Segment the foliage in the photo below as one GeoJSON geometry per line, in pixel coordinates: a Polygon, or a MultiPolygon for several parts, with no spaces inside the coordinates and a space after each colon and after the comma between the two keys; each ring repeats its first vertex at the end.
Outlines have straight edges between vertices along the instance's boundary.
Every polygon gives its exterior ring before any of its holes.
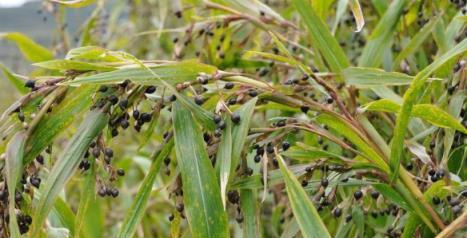
{"type": "Polygon", "coordinates": [[[162,0],[156,1],[55,0],[43,2],[43,10],[54,15],[58,25],[64,24],[66,12],[73,8],[92,6],[93,12],[81,27],[75,42],[69,41],[71,33],[64,27],[58,27],[54,45],[46,48],[19,32],[1,33],[0,37],[12,43],[36,69],[29,75],[20,75],[0,64],[4,76],[22,96],[3,113],[0,119],[1,144],[0,223],[2,237],[390,237],[461,237],[465,235],[467,166],[465,86],[466,82],[465,57],[467,52],[465,1],[407,1],[309,0],[229,1],[162,0]]]}

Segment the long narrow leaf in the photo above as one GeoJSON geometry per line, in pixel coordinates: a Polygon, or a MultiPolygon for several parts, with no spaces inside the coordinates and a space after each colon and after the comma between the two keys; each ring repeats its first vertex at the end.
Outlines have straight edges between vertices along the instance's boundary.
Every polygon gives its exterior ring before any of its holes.
{"type": "Polygon", "coordinates": [[[141,220],[145,212],[155,179],[156,179],[160,169],[162,162],[170,153],[173,147],[173,139],[172,139],[164,145],[161,149],[157,150],[153,156],[153,161],[150,168],[141,185],[139,188],[137,193],[128,212],[125,217],[123,224],[119,232],[118,237],[131,237],[133,236],[138,224],[141,220]]]}
{"type": "Polygon", "coordinates": [[[403,150],[403,143],[407,127],[412,111],[412,109],[427,79],[433,72],[451,59],[463,54],[467,49],[467,39],[464,39],[463,41],[437,59],[423,70],[418,73],[407,90],[404,95],[404,102],[397,118],[391,148],[390,166],[393,172],[391,180],[394,181],[398,177],[398,173],[403,150]]]}
{"type": "Polygon", "coordinates": [[[53,167],[41,191],[41,196],[35,207],[34,218],[31,230],[31,234],[33,237],[37,236],[43,223],[47,216],[58,194],[63,188],[72,175],[75,170],[78,166],[80,160],[83,156],[88,148],[91,142],[103,129],[105,127],[108,120],[108,115],[102,112],[96,111],[91,111],[82,123],[68,144],[59,158],[60,158],[53,167]]]}
{"type": "Polygon", "coordinates": [[[16,204],[15,200],[16,186],[20,180],[23,168],[22,163],[24,152],[24,146],[26,137],[24,132],[17,132],[14,136],[9,143],[7,147],[7,154],[5,167],[6,171],[6,177],[8,188],[8,194],[9,202],[8,211],[10,215],[9,225],[10,235],[15,238],[20,237],[20,233],[16,216],[15,205],[16,204]]]}
{"type": "Polygon", "coordinates": [[[326,227],[320,217],[314,206],[309,199],[305,191],[298,181],[296,177],[288,170],[284,161],[280,155],[277,155],[277,159],[286,184],[286,188],[288,196],[292,209],[294,215],[300,227],[303,236],[305,237],[318,238],[331,237],[326,227]]]}
{"type": "Polygon", "coordinates": [[[192,237],[229,237],[229,232],[226,213],[223,208],[221,199],[219,186],[216,180],[215,172],[208,157],[204,144],[202,134],[190,111],[184,108],[177,102],[173,104],[173,117],[176,155],[182,178],[185,209],[192,237]]]}
{"type": "Polygon", "coordinates": [[[339,72],[343,69],[349,67],[349,62],[344,52],[337,41],[332,35],[328,28],[321,18],[318,16],[309,3],[309,1],[303,0],[293,0],[294,5],[297,10],[300,14],[308,29],[310,33],[312,44],[316,44],[316,48],[319,49],[324,58],[333,72],[339,72]]]}

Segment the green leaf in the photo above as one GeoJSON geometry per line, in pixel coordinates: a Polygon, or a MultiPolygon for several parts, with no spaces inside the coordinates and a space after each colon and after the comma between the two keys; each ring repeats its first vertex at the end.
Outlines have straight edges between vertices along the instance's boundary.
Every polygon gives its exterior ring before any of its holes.
{"type": "Polygon", "coordinates": [[[432,19],[419,31],[413,37],[410,41],[399,54],[394,61],[393,65],[393,69],[395,67],[399,67],[399,63],[408,56],[414,52],[419,49],[422,44],[430,34],[433,30],[436,25],[441,18],[440,16],[436,16],[436,17],[432,19]]]}
{"type": "Polygon", "coordinates": [[[344,52],[337,41],[333,36],[322,19],[318,16],[309,3],[309,1],[303,0],[293,0],[294,6],[301,16],[305,24],[310,32],[311,42],[316,45],[316,47],[320,52],[323,56],[330,68],[334,72],[339,72],[343,69],[349,67],[349,62],[344,52]]]}
{"type": "Polygon", "coordinates": [[[412,111],[412,109],[418,98],[429,75],[430,75],[437,69],[450,60],[463,54],[467,49],[467,39],[464,40],[447,52],[439,57],[432,63],[416,75],[410,86],[404,94],[404,102],[397,118],[392,141],[391,148],[390,166],[393,172],[391,180],[394,181],[398,176],[400,161],[403,155],[403,148],[405,135],[412,111]]]}
{"type": "Polygon", "coordinates": [[[156,74],[161,79],[173,85],[187,81],[193,81],[201,73],[211,74],[215,73],[216,69],[214,66],[207,65],[199,63],[193,60],[164,64],[162,65],[148,67],[155,73],[153,74],[144,68],[124,68],[117,70],[93,75],[77,77],[75,80],[66,82],[64,84],[75,86],[83,84],[116,84],[121,83],[125,80],[128,79],[137,84],[148,85],[156,85],[163,86],[163,83],[156,77],[153,75],[156,74]]]}
{"type": "Polygon", "coordinates": [[[87,71],[111,71],[116,69],[115,67],[109,66],[104,65],[96,63],[91,63],[79,61],[72,60],[68,60],[64,59],[66,60],[53,60],[35,63],[34,66],[40,67],[53,70],[66,70],[87,71]]]}
{"type": "Polygon", "coordinates": [[[258,212],[258,207],[257,196],[256,191],[247,189],[241,189],[240,192],[240,204],[244,220],[243,223],[243,237],[261,237],[259,221],[258,212]]]}
{"type": "Polygon", "coordinates": [[[216,126],[214,122],[213,123],[213,118],[214,114],[211,112],[198,105],[192,100],[191,100],[186,96],[178,92],[176,89],[169,85],[166,85],[177,98],[177,101],[192,112],[196,119],[200,121],[204,127],[211,131],[215,130],[216,126]]]}
{"type": "MultiPolygon", "coordinates": [[[[342,72],[344,78],[347,84],[356,86],[360,88],[379,86],[384,85],[389,86],[402,85],[406,85],[410,84],[414,77],[402,73],[396,72],[387,72],[381,69],[376,68],[362,67],[349,67],[342,72]]],[[[441,80],[440,78],[436,80],[441,80]]]]}
{"type": "Polygon", "coordinates": [[[26,153],[24,163],[26,164],[33,160],[38,155],[48,146],[52,143],[54,139],[70,125],[82,111],[89,108],[92,102],[92,98],[91,96],[96,90],[96,86],[86,86],[74,89],[70,89],[62,102],[58,106],[53,108],[52,112],[46,115],[40,120],[35,129],[30,136],[28,140],[29,142],[26,148],[26,153]]]}
{"type": "Polygon", "coordinates": [[[105,113],[97,111],[90,111],[87,116],[69,142],[63,152],[59,157],[60,158],[53,167],[46,181],[41,190],[41,196],[35,207],[34,218],[31,228],[31,236],[34,237],[38,235],[42,225],[54,203],[57,196],[71,177],[78,166],[79,163],[92,141],[103,129],[106,125],[108,120],[108,115],[105,113]]]}
{"type": "Polygon", "coordinates": [[[215,164],[219,164],[219,177],[221,194],[222,202],[225,210],[226,207],[226,195],[227,185],[229,180],[229,176],[231,171],[231,167],[232,161],[231,162],[232,150],[232,123],[230,119],[225,119],[226,123],[226,126],[223,132],[222,136],[216,156],[216,160],[219,162],[215,164]]]}
{"type": "MultiPolygon", "coordinates": [[[[457,119],[452,116],[447,112],[436,106],[431,104],[418,104],[413,106],[412,112],[412,116],[421,118],[431,123],[436,126],[444,128],[452,128],[467,134],[467,129],[457,119]]],[[[390,100],[386,99],[382,99],[377,101],[372,102],[364,106],[364,110],[376,111],[380,111],[398,113],[401,107],[400,105],[390,100]]]]}
{"type": "Polygon", "coordinates": [[[381,64],[384,52],[391,46],[392,40],[392,36],[396,28],[396,27],[407,1],[408,0],[394,0],[388,8],[383,17],[379,20],[377,25],[375,29],[371,34],[367,43],[364,48],[361,56],[360,57],[358,65],[366,67],[377,67],[381,64]]]}
{"type": "Polygon", "coordinates": [[[10,214],[9,225],[10,235],[15,238],[20,237],[20,233],[18,225],[16,213],[15,208],[15,194],[17,185],[22,175],[23,168],[22,164],[24,152],[24,146],[26,138],[26,134],[23,132],[17,132],[12,138],[7,145],[5,167],[6,173],[6,177],[8,189],[8,196],[9,200],[8,205],[8,213],[10,214]]]}
{"type": "Polygon", "coordinates": [[[10,32],[8,33],[0,33],[0,38],[3,38],[7,40],[12,41],[15,43],[27,60],[32,62],[36,62],[45,61],[53,59],[53,54],[49,50],[38,44],[23,34],[18,32],[10,32]]]}
{"type": "Polygon", "coordinates": [[[75,216],[73,212],[66,201],[64,201],[61,197],[57,197],[49,217],[52,216],[56,219],[61,227],[65,227],[70,233],[72,235],[76,233],[75,225],[76,219],[75,221],[75,216]]]}
{"type": "Polygon", "coordinates": [[[29,92],[29,89],[25,87],[25,82],[19,78],[15,76],[12,72],[2,64],[0,62],[0,67],[2,71],[5,76],[20,93],[24,95],[25,94],[29,92]]]}
{"type": "Polygon", "coordinates": [[[309,199],[307,194],[296,178],[287,168],[285,163],[280,155],[277,155],[277,160],[278,160],[280,169],[284,177],[287,192],[294,216],[296,218],[301,230],[303,236],[309,238],[307,237],[322,238],[327,237],[331,237],[326,227],[320,217],[314,206],[309,199]]]}
{"type": "Polygon", "coordinates": [[[241,119],[239,123],[233,126],[232,131],[232,140],[233,144],[232,149],[232,155],[231,159],[232,163],[230,173],[234,173],[235,170],[239,162],[240,158],[248,133],[251,119],[253,115],[254,110],[257,100],[257,96],[243,105],[237,110],[234,112],[239,115],[241,119]]]}
{"type": "Polygon", "coordinates": [[[152,157],[153,159],[151,165],[148,172],[140,186],[136,195],[132,202],[131,206],[126,215],[122,226],[119,232],[118,237],[132,237],[134,234],[138,225],[145,213],[150,194],[151,194],[154,182],[156,179],[161,167],[162,161],[169,155],[172,150],[174,144],[174,140],[170,139],[163,147],[157,150],[152,157]]]}
{"type": "Polygon", "coordinates": [[[293,146],[289,149],[281,153],[284,156],[297,160],[309,162],[317,159],[324,158],[332,158],[341,159],[342,157],[336,154],[323,150],[319,148],[308,146],[305,148],[299,147],[297,146],[293,146]]]}
{"type": "Polygon", "coordinates": [[[365,141],[350,124],[346,122],[342,119],[331,115],[326,114],[322,114],[317,117],[316,121],[327,126],[332,129],[337,133],[341,134],[350,141],[357,146],[357,147],[365,156],[370,162],[372,162],[384,171],[388,171],[389,169],[386,163],[383,159],[371,146],[368,141],[365,141]]]}
{"type": "Polygon", "coordinates": [[[95,197],[96,181],[96,168],[95,163],[93,158],[91,158],[90,163],[91,163],[91,167],[87,173],[82,183],[82,188],[79,205],[76,216],[75,223],[75,234],[74,232],[75,237],[79,237],[80,233],[84,233],[82,231],[83,224],[85,224],[86,216],[85,216],[89,209],[90,204],[95,197]]]}
{"type": "Polygon", "coordinates": [[[373,184],[372,186],[378,191],[386,198],[397,205],[402,208],[406,211],[413,211],[401,195],[395,190],[390,186],[386,184],[378,183],[380,184],[373,184]]]}
{"type": "Polygon", "coordinates": [[[175,102],[172,109],[174,128],[175,145],[178,164],[182,178],[184,196],[183,196],[186,214],[192,237],[229,237],[229,231],[227,217],[222,205],[219,186],[216,180],[215,172],[208,157],[204,144],[201,130],[194,120],[190,111],[184,108],[177,102],[175,102]]]}

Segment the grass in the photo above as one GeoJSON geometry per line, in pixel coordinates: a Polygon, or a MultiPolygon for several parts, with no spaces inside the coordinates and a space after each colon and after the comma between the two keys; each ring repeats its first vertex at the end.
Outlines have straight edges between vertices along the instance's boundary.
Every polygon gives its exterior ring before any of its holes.
{"type": "Polygon", "coordinates": [[[357,237],[462,237],[465,231],[466,208],[466,156],[465,58],[467,47],[465,36],[465,3],[461,1],[360,1],[356,0],[226,1],[125,1],[106,8],[106,1],[58,1],[43,10],[54,17],[60,26],[68,9],[94,5],[94,11],[78,32],[68,32],[65,27],[57,27],[55,45],[46,48],[19,32],[0,33],[0,37],[12,43],[35,68],[29,75],[18,75],[2,65],[2,73],[21,96],[0,117],[2,172],[0,181],[1,237],[357,237]]]}

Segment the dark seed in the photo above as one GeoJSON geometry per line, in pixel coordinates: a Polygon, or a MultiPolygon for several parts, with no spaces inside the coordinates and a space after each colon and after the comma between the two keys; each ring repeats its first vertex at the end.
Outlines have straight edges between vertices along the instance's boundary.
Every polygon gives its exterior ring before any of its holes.
{"type": "Polygon", "coordinates": [[[110,95],[108,99],[111,104],[114,105],[118,102],[118,97],[114,95],[110,95]]]}
{"type": "Polygon", "coordinates": [[[184,208],[184,204],[182,203],[178,204],[176,207],[177,211],[181,213],[182,211],[183,213],[184,208]]]}
{"type": "Polygon", "coordinates": [[[323,187],[327,187],[329,184],[329,182],[327,178],[322,178],[321,181],[321,186],[323,187]]]}
{"type": "Polygon", "coordinates": [[[351,221],[352,219],[352,214],[351,216],[350,214],[346,216],[345,219],[345,220],[347,223],[351,221]]]}
{"type": "Polygon", "coordinates": [[[281,120],[277,122],[276,125],[278,127],[282,127],[286,125],[286,124],[285,120],[281,120]]]}
{"type": "Polygon", "coordinates": [[[234,87],[234,83],[230,82],[227,82],[224,87],[226,89],[232,89],[234,87]]]}
{"type": "Polygon", "coordinates": [[[116,197],[119,195],[119,190],[117,188],[113,188],[112,190],[111,188],[111,196],[115,198],[116,197]]]}
{"type": "Polygon", "coordinates": [[[461,205],[457,205],[452,208],[452,212],[456,215],[461,213],[462,211],[462,207],[461,205]]]}
{"type": "Polygon", "coordinates": [[[303,113],[307,113],[308,112],[310,108],[307,106],[301,106],[300,109],[303,113]]]}
{"type": "Polygon", "coordinates": [[[230,190],[232,191],[229,191],[227,195],[229,202],[233,204],[237,204],[238,203],[240,198],[239,195],[238,191],[234,190],[230,190]]]}
{"type": "Polygon", "coordinates": [[[117,170],[117,174],[120,176],[124,176],[125,175],[125,171],[121,168],[117,170]]]}
{"type": "Polygon", "coordinates": [[[115,127],[113,130],[112,128],[111,135],[113,137],[115,137],[119,134],[117,129],[115,127]]]}
{"type": "Polygon", "coordinates": [[[104,151],[105,156],[112,158],[114,154],[112,149],[110,148],[106,148],[104,151]]]}
{"type": "Polygon", "coordinates": [[[217,123],[217,128],[221,130],[225,129],[226,125],[224,121],[219,121],[221,122],[217,123]]]}
{"type": "Polygon", "coordinates": [[[371,192],[371,196],[373,199],[377,199],[379,196],[379,192],[375,191],[373,191],[371,192]]]}
{"type": "Polygon", "coordinates": [[[361,197],[362,199],[363,193],[359,190],[357,190],[354,194],[354,198],[357,200],[359,200],[361,197]]]}
{"type": "Polygon", "coordinates": [[[221,116],[217,114],[215,114],[213,118],[213,121],[217,124],[222,120],[221,116]]]}
{"type": "Polygon", "coordinates": [[[34,88],[35,86],[35,81],[33,80],[27,80],[25,84],[25,87],[30,88],[34,88]]]}
{"type": "Polygon", "coordinates": [[[137,118],[138,120],[140,116],[140,112],[138,110],[134,110],[132,114],[133,118],[137,120],[137,118]]]}
{"type": "Polygon", "coordinates": [[[331,104],[334,102],[333,98],[331,97],[327,97],[326,99],[326,103],[331,104]]]}
{"type": "Polygon", "coordinates": [[[126,99],[124,99],[119,102],[119,107],[123,110],[125,110],[128,106],[128,100],[126,99]]]}
{"type": "Polygon", "coordinates": [[[41,164],[44,164],[44,157],[43,156],[39,154],[36,158],[36,161],[41,164]]]}
{"type": "Polygon", "coordinates": [[[124,129],[128,128],[129,127],[129,123],[128,120],[124,119],[120,122],[120,126],[124,129]]]}
{"type": "Polygon", "coordinates": [[[282,144],[282,149],[285,151],[289,149],[290,147],[290,143],[288,141],[284,141],[282,144]]]}
{"type": "Polygon", "coordinates": [[[229,105],[235,105],[237,103],[237,99],[234,97],[233,97],[229,99],[228,102],[229,105]]]}
{"type": "Polygon", "coordinates": [[[413,169],[413,164],[409,162],[406,166],[406,169],[410,171],[411,170],[413,169]]]}
{"type": "Polygon", "coordinates": [[[432,169],[428,171],[428,174],[431,176],[435,175],[436,171],[433,169],[432,169]]]}
{"type": "Polygon", "coordinates": [[[248,91],[248,94],[252,97],[256,97],[258,94],[259,93],[255,90],[251,89],[248,91]]]}
{"type": "Polygon", "coordinates": [[[259,163],[261,160],[261,155],[255,155],[254,160],[255,163],[259,163]]]}
{"type": "Polygon", "coordinates": [[[20,111],[18,114],[18,119],[22,122],[26,121],[25,120],[25,116],[23,111],[20,111]]]}
{"type": "Polygon", "coordinates": [[[233,115],[232,113],[231,119],[233,123],[238,124],[240,122],[241,118],[239,114],[235,113],[233,115]]]}
{"type": "Polygon", "coordinates": [[[302,187],[306,187],[308,185],[308,181],[306,180],[302,180],[301,185],[302,187]]]}
{"type": "Polygon", "coordinates": [[[441,202],[439,197],[436,196],[435,195],[432,199],[433,204],[437,205],[441,203],[439,202],[441,202]]]}
{"type": "Polygon", "coordinates": [[[171,95],[169,99],[172,103],[173,102],[177,99],[175,95],[171,95]]]}
{"type": "Polygon", "coordinates": [[[222,130],[218,128],[217,128],[214,133],[214,136],[218,138],[222,136],[222,130]]]}
{"type": "Polygon", "coordinates": [[[156,91],[156,87],[154,86],[150,86],[146,88],[145,93],[147,94],[151,94],[155,92],[156,91]]]}
{"type": "Polygon", "coordinates": [[[150,122],[152,118],[152,115],[148,113],[142,113],[141,116],[141,120],[144,122],[142,123],[150,122]]]}
{"type": "Polygon", "coordinates": [[[173,221],[174,219],[174,215],[172,214],[168,217],[169,221],[173,221]]]}
{"type": "Polygon", "coordinates": [[[339,208],[335,208],[333,212],[333,214],[336,218],[341,216],[342,214],[342,210],[339,208]]]}
{"type": "Polygon", "coordinates": [[[107,194],[106,189],[102,187],[98,190],[98,195],[102,197],[105,197],[107,194]]]}
{"type": "Polygon", "coordinates": [[[204,101],[203,97],[202,97],[198,95],[196,96],[195,96],[194,100],[197,105],[201,105],[205,102],[204,101]]]}

